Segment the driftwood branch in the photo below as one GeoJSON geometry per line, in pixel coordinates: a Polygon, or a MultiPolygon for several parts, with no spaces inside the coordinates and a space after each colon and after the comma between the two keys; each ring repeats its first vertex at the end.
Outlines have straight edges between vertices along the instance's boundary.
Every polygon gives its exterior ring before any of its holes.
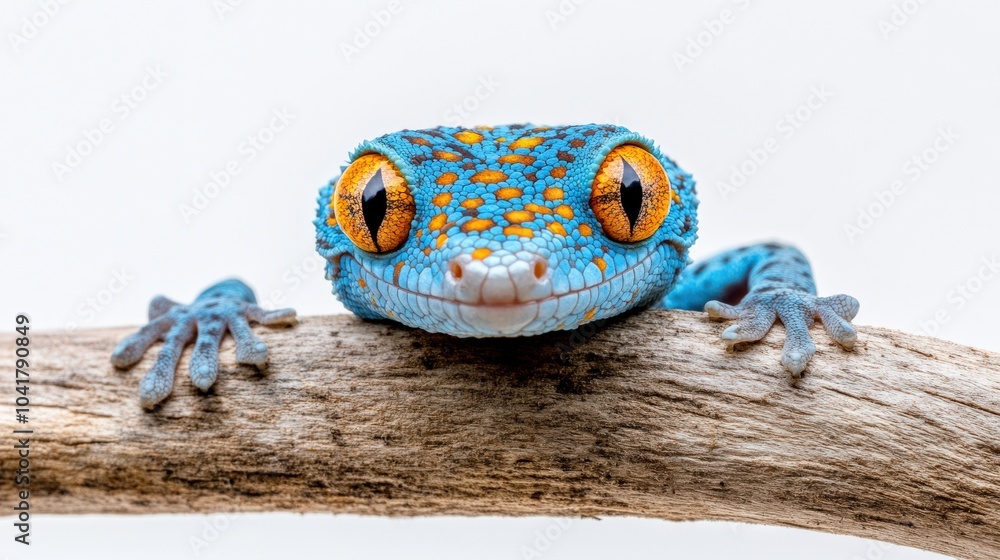
{"type": "MultiPolygon", "coordinates": [[[[642,516],[673,520],[734,520],[857,535],[967,558],[1000,558],[1000,355],[941,341],[878,328],[862,328],[855,352],[839,350],[818,328],[814,333],[819,349],[805,377],[793,385],[779,365],[781,326],[763,343],[734,355],[725,353],[717,334],[724,328],[695,313],[648,311],[604,326],[598,333],[555,333],[530,339],[464,340],[341,316],[307,318],[293,330],[256,329],[271,349],[271,370],[263,374],[233,362],[231,341],[223,345],[220,380],[210,394],[201,394],[188,382],[185,356],[172,398],[151,414],[140,409],[135,388],[156,352],[130,371],[116,371],[107,361],[112,348],[130,329],[90,330],[69,335],[32,333],[32,513],[124,513],[251,511],[321,511],[383,515],[465,515],[642,516]]],[[[16,453],[0,452],[0,494],[12,496],[16,453]]],[[[19,426],[8,409],[0,424],[7,433],[19,426]]],[[[2,402],[13,403],[13,382],[2,383],[2,402]]],[[[13,338],[4,336],[0,348],[13,349],[13,338]]]]}

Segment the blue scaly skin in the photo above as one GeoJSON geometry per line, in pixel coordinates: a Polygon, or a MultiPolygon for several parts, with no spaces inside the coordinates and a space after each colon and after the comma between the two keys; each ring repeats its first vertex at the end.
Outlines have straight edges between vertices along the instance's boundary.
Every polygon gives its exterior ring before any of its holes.
{"type": "MultiPolygon", "coordinates": [[[[339,177],[320,190],[316,248],[328,263],[326,273],[344,306],[363,318],[394,320],[412,327],[464,337],[530,336],[612,317],[636,307],[653,306],[707,311],[712,319],[737,321],[721,335],[730,348],[762,338],[778,318],[786,326],[786,339],[781,361],[794,377],[799,376],[816,350],[807,331],[818,317],[833,339],[849,350],[857,338],[850,323],[860,307],[851,296],[817,297],[808,261],[796,248],[778,244],[755,245],[727,252],[687,269],[688,251],[697,237],[697,201],[693,180],[650,141],[622,127],[610,125],[550,127],[513,126],[404,130],[360,144],[339,177]]],[[[155,366],[140,386],[144,405],[151,406],[168,396],[180,350],[198,331],[198,341],[190,371],[197,387],[207,390],[216,376],[218,343],[226,324],[236,335],[238,360],[241,346],[267,351],[246,326],[246,318],[269,324],[293,323],[294,310],[266,312],[253,305],[253,294],[242,282],[238,288],[210,289],[191,305],[160,309],[149,325],[122,343],[112,359],[119,366],[131,365],[156,339],[167,339],[155,366]]]]}

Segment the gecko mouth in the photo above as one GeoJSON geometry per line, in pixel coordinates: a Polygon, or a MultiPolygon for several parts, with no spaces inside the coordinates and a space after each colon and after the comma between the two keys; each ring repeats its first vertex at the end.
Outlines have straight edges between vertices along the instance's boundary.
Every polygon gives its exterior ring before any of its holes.
{"type": "Polygon", "coordinates": [[[644,300],[646,296],[661,285],[663,280],[651,271],[661,268],[663,257],[661,243],[653,247],[633,264],[595,284],[537,298],[499,303],[486,303],[481,299],[462,301],[452,293],[427,294],[383,280],[381,275],[367,268],[351,254],[343,253],[335,257],[337,264],[334,277],[341,283],[336,291],[343,301],[345,291],[353,294],[348,299],[367,301],[376,309],[382,310],[379,315],[419,329],[462,337],[500,337],[529,336],[555,330],[571,329],[591,321],[616,315],[644,300]]]}

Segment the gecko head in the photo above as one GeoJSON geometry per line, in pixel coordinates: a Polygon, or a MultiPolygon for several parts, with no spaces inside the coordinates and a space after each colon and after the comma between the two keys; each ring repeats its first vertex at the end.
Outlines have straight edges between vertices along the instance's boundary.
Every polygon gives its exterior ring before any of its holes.
{"type": "Polygon", "coordinates": [[[355,150],[341,175],[321,190],[317,220],[317,250],[328,261],[327,274],[343,304],[361,317],[392,319],[413,327],[465,337],[521,336],[577,327],[583,323],[608,318],[663,296],[687,262],[687,251],[696,238],[696,200],[693,180],[647,140],[621,127],[610,125],[550,127],[513,126],[406,130],[365,142],[355,150]]]}

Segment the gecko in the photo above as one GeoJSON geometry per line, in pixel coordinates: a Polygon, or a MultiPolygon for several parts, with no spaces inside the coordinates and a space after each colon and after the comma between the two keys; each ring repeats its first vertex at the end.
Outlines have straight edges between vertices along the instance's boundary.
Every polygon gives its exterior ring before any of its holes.
{"type": "MultiPolygon", "coordinates": [[[[516,125],[403,130],[363,142],[351,154],[340,175],[321,188],[315,221],[317,250],[326,262],[325,274],[342,304],[360,318],[396,321],[410,327],[462,337],[518,337],[571,329],[637,308],[662,307],[706,312],[711,320],[736,321],[720,334],[728,349],[761,340],[778,320],[787,332],[779,362],[796,379],[817,351],[808,331],[818,318],[831,338],[848,351],[858,338],[852,323],[860,303],[848,294],[818,297],[809,262],[800,250],[784,243],[762,243],[739,247],[694,264],[687,255],[698,234],[695,180],[648,139],[621,126],[592,124],[551,127],[516,125]]],[[[151,409],[171,394],[176,368],[186,345],[195,342],[188,370],[192,383],[207,391],[217,378],[219,343],[227,331],[234,337],[236,362],[266,368],[268,349],[249,327],[251,322],[274,326],[296,324],[294,309],[265,310],[258,305],[251,287],[233,278],[208,288],[187,306],[158,295],[149,305],[149,323],[116,346],[110,361],[121,369],[135,364],[153,343],[164,341],[156,361],[139,385],[140,404],[151,409]]]]}

